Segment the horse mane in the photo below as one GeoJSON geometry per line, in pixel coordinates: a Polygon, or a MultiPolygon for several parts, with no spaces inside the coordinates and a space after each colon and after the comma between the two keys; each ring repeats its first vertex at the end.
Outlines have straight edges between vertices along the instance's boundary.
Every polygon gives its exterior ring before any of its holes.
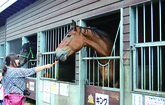
{"type": "MultiPolygon", "coordinates": [[[[92,30],[91,31],[93,35],[97,35],[103,40],[104,40],[104,36],[108,37],[109,39],[113,40],[116,38],[114,36],[107,33],[98,29],[95,27],[82,27],[78,26],[80,30],[79,33],[80,34],[83,28],[84,30],[83,36],[84,34],[85,36],[86,31],[88,34],[88,30],[92,30]]],[[[65,34],[67,35],[73,28],[73,27],[65,34]]]]}

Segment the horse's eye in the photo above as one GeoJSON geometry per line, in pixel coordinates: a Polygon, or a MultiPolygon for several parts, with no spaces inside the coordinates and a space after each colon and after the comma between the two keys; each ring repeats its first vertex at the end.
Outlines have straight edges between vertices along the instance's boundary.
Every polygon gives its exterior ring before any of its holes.
{"type": "Polygon", "coordinates": [[[71,37],[71,35],[67,35],[67,37],[71,37]]]}

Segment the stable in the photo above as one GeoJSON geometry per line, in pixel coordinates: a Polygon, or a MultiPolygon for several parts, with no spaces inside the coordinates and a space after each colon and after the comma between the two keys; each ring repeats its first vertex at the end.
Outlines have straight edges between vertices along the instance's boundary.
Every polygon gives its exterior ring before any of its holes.
{"type": "Polygon", "coordinates": [[[46,64],[51,64],[59,59],[59,62],[54,65],[51,69],[45,69],[33,76],[27,78],[26,88],[32,93],[28,98],[35,100],[35,105],[94,105],[92,104],[99,105],[103,104],[106,105],[142,105],[154,103],[164,104],[165,96],[165,87],[163,74],[165,73],[163,70],[165,68],[164,64],[165,42],[164,30],[165,24],[164,18],[165,8],[165,0],[82,0],[18,0],[0,13],[0,68],[5,56],[10,53],[20,54],[21,49],[24,44],[30,42],[37,44],[37,49],[36,58],[28,61],[24,66],[25,68],[39,66],[46,64]],[[66,57],[64,55],[58,56],[57,52],[60,48],[65,49],[63,46],[68,47],[76,47],[80,45],[80,41],[74,42],[74,46],[70,46],[70,42],[75,41],[72,35],[83,35],[93,43],[92,37],[87,36],[92,30],[96,30],[103,36],[94,35],[100,41],[102,36],[105,41],[106,44],[111,42],[108,38],[113,39],[112,43],[108,45],[108,55],[104,56],[101,55],[102,50],[94,48],[101,43],[93,44],[95,46],[85,46],[75,51],[70,55],[69,55],[65,61],[62,61],[62,57],[66,57]],[[81,28],[81,31],[76,31],[75,28],[77,29],[81,28]],[[72,20],[74,20],[75,24],[74,26],[72,20]],[[85,28],[87,31],[82,32],[85,28]],[[103,37],[107,34],[107,38],[103,37]]]}

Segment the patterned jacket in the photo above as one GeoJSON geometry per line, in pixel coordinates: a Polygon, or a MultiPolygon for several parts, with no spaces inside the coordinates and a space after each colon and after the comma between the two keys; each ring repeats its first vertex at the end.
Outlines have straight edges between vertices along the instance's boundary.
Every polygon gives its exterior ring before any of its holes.
{"type": "Polygon", "coordinates": [[[24,78],[34,74],[35,72],[35,68],[26,69],[24,68],[17,68],[11,67],[13,68],[7,68],[7,71],[4,77],[4,81],[3,86],[5,87],[4,91],[5,89],[5,94],[12,93],[10,92],[23,94],[23,92],[19,89],[19,88],[23,89],[21,90],[25,90],[26,78],[24,78]],[[18,85],[16,86],[20,87],[18,88],[14,86],[9,82],[9,80],[16,85],[18,85]],[[8,77],[8,78],[6,77],[7,75],[8,77]]]}

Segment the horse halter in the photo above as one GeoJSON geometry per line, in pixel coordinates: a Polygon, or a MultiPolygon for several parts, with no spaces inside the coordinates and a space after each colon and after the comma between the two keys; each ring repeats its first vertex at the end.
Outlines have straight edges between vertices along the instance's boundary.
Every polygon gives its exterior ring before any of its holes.
{"type": "Polygon", "coordinates": [[[27,59],[27,63],[28,61],[28,59],[31,53],[32,57],[30,58],[34,58],[33,53],[31,49],[31,47],[29,47],[30,50],[28,56],[27,56],[20,55],[20,57],[28,58],[27,59]]]}

